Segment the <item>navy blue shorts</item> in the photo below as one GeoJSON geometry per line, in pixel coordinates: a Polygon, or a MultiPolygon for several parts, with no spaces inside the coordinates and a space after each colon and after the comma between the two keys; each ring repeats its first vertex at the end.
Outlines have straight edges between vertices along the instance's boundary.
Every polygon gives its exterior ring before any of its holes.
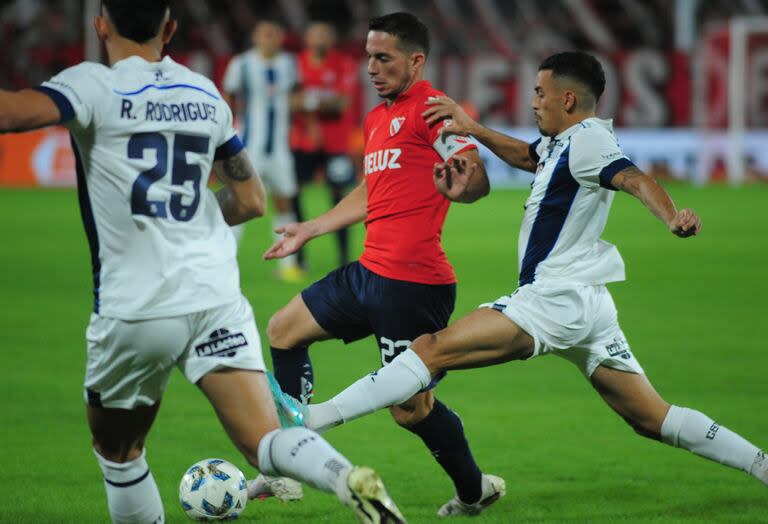
{"type": "Polygon", "coordinates": [[[446,327],[455,305],[456,285],[428,285],[385,278],[370,271],[358,262],[353,262],[330,273],[304,290],[301,295],[310,312],[321,327],[335,337],[348,343],[374,334],[381,354],[381,365],[387,364],[397,355],[409,347],[412,341],[420,335],[436,332],[446,327]]]}

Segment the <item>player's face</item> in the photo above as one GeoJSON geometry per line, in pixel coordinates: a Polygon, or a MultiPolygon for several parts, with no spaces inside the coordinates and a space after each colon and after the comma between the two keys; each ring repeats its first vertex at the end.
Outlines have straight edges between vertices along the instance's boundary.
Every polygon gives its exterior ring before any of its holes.
{"type": "Polygon", "coordinates": [[[567,114],[565,109],[564,98],[564,94],[556,81],[552,77],[552,72],[549,70],[543,70],[538,72],[534,95],[533,94],[532,105],[535,120],[540,132],[544,136],[554,137],[562,131],[563,123],[567,114]]]}
{"type": "Polygon", "coordinates": [[[367,38],[366,49],[368,57],[368,64],[367,71],[374,87],[379,97],[389,100],[393,100],[413,83],[414,77],[417,73],[418,64],[423,63],[423,53],[406,53],[398,47],[398,37],[385,32],[377,31],[370,31],[367,38]]]}
{"type": "Polygon", "coordinates": [[[305,33],[305,45],[313,52],[322,56],[326,55],[335,44],[335,34],[333,28],[329,25],[325,23],[312,23],[307,29],[305,33]]]}
{"type": "Polygon", "coordinates": [[[269,22],[260,22],[254,29],[252,37],[253,44],[260,50],[263,55],[267,56],[271,56],[275,54],[281,49],[284,37],[283,29],[277,24],[269,22]]]}

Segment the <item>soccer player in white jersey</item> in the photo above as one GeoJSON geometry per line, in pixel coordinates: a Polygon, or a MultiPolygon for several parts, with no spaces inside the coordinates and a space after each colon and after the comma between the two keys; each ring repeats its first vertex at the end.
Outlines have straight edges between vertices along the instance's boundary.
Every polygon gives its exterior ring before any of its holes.
{"type": "MultiPolygon", "coordinates": [[[[231,108],[236,108],[241,118],[243,142],[267,188],[275,205],[274,229],[296,221],[292,208],[292,201],[298,190],[293,156],[290,150],[289,139],[292,97],[297,86],[297,66],[292,55],[281,50],[284,38],[284,28],[275,20],[265,19],[258,22],[252,32],[253,47],[245,52],[234,57],[228,65],[223,82],[225,97],[231,108]]],[[[304,277],[294,254],[278,261],[280,279],[291,282],[299,281],[304,277]]],[[[235,228],[236,235],[242,234],[242,225],[235,228]]]]}
{"type": "MultiPolygon", "coordinates": [[[[519,236],[520,286],[512,293],[489,303],[443,330],[417,338],[410,347],[372,377],[363,378],[326,403],[311,405],[303,414],[308,427],[323,430],[409,398],[447,370],[480,367],[553,353],[574,363],[604,399],[638,433],[746,472],[768,485],[768,460],[762,450],[697,410],[668,404],[653,388],[619,326],[616,309],[605,283],[624,280],[624,265],[616,247],[600,239],[616,189],[634,195],[678,237],[694,237],[702,227],[698,216],[689,209],[677,210],[669,195],[650,177],[644,174],[623,154],[614,135],[611,121],[595,118],[595,106],[605,86],[603,70],[595,58],[585,53],[571,52],[549,56],[539,68],[532,105],[542,137],[531,144],[494,132],[473,121],[455,102],[445,97],[434,100],[424,115],[430,123],[447,117],[444,132],[473,136],[509,164],[536,173],[519,236]]],[[[435,166],[437,188],[450,200],[459,200],[473,174],[461,163],[435,166]]]]}
{"type": "Polygon", "coordinates": [[[93,264],[95,303],[87,333],[86,401],[95,455],[103,473],[111,521],[119,523],[164,523],[163,505],[145,455],[144,442],[155,417],[172,368],[176,366],[208,397],[225,429],[249,463],[266,473],[294,477],[337,496],[352,508],[362,522],[403,521],[373,469],[354,467],[316,433],[304,428],[280,429],[265,373],[259,338],[251,307],[240,293],[234,239],[228,227],[264,213],[264,189],[232,126],[232,115],[213,83],[161,54],[176,29],[167,0],[103,0],[101,15],[94,18],[95,29],[106,47],[110,66],[86,62],[65,70],[35,90],[0,91],[0,131],[20,131],[62,123],[71,131],[77,162],[79,199],[93,264]],[[206,181],[212,168],[225,184],[216,194],[207,189],[206,181]]]}

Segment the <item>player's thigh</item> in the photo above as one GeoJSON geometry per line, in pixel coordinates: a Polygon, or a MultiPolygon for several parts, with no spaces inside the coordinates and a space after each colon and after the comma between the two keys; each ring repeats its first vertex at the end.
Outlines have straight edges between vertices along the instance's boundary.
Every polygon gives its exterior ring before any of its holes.
{"type": "Polygon", "coordinates": [[[177,360],[182,353],[191,335],[188,323],[185,316],[149,320],[127,321],[99,316],[93,314],[86,332],[87,344],[87,361],[84,385],[86,402],[93,407],[129,410],[142,406],[151,406],[159,402],[167,385],[170,374],[177,360]]]}
{"type": "Polygon", "coordinates": [[[514,360],[530,358],[533,354],[534,340],[525,330],[501,312],[490,308],[482,308],[476,310],[437,333],[421,336],[414,341],[412,348],[421,358],[433,374],[453,369],[464,369],[488,366],[514,360]]]}
{"type": "Polygon", "coordinates": [[[326,164],[326,180],[329,186],[336,188],[347,188],[353,185],[356,181],[356,175],[354,165],[350,157],[342,154],[332,154],[328,156],[326,164]]]}
{"type": "Polygon", "coordinates": [[[290,300],[288,304],[279,310],[270,318],[267,328],[267,336],[272,347],[287,349],[299,346],[305,346],[313,342],[333,338],[317,321],[305,302],[302,294],[297,294],[290,300]]]}
{"type": "Polygon", "coordinates": [[[222,425],[233,442],[253,466],[258,466],[258,445],[265,434],[279,427],[279,421],[264,372],[240,369],[223,368],[206,374],[198,381],[198,385],[213,406],[222,425]]]}
{"type": "Polygon", "coordinates": [[[251,306],[247,300],[242,296],[234,302],[189,315],[188,319],[192,334],[184,351],[177,360],[178,367],[190,383],[196,383],[207,374],[218,370],[237,369],[260,371],[265,370],[260,338],[251,306]]]}
{"type": "Polygon", "coordinates": [[[293,341],[305,343],[330,338],[340,339],[347,343],[366,337],[372,333],[372,327],[362,299],[362,290],[368,286],[369,272],[357,261],[334,270],[302,291],[299,302],[296,298],[293,302],[298,305],[303,304],[301,321],[312,327],[311,332],[312,338],[283,330],[286,336],[293,341]]]}
{"type": "Polygon", "coordinates": [[[413,341],[421,335],[436,332],[446,327],[455,306],[456,292],[456,284],[440,285],[428,285],[385,278],[368,271],[367,285],[361,296],[364,307],[368,313],[380,353],[382,366],[387,364],[398,355],[410,347],[413,341]]]}

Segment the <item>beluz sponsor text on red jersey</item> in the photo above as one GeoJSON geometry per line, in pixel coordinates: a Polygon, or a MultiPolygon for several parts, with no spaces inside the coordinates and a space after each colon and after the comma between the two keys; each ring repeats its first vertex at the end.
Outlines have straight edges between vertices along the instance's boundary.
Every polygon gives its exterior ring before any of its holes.
{"type": "Polygon", "coordinates": [[[368,208],[365,248],[360,261],[366,268],[384,277],[411,282],[438,285],[456,283],[456,277],[441,245],[442,227],[451,202],[436,191],[433,179],[433,165],[457,154],[477,147],[467,138],[450,135],[442,139],[439,134],[443,122],[429,126],[420,114],[427,109],[426,102],[430,97],[444,96],[426,81],[419,81],[407,91],[399,95],[390,107],[384,102],[370,111],[365,122],[365,154],[363,167],[368,193],[368,208]]]}

